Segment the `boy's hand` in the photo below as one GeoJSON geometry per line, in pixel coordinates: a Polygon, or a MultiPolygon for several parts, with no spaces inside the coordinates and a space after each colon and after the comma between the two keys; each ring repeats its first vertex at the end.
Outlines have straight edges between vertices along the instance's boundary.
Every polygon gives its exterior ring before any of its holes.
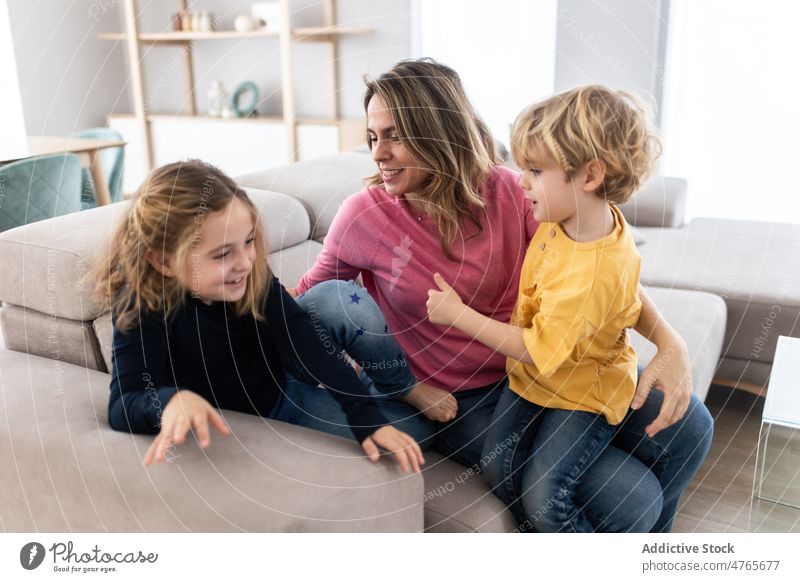
{"type": "Polygon", "coordinates": [[[390,425],[386,425],[380,428],[362,442],[362,448],[371,461],[377,462],[381,454],[378,447],[382,447],[395,456],[403,471],[418,473],[421,465],[425,462],[420,448],[414,438],[390,425]]]}
{"type": "Polygon", "coordinates": [[[426,303],[430,321],[435,324],[442,325],[452,325],[458,317],[464,306],[463,302],[460,297],[452,287],[443,279],[439,273],[435,273],[433,277],[435,282],[440,290],[429,289],[428,294],[428,299],[426,303]]]}
{"type": "Polygon", "coordinates": [[[205,448],[210,444],[209,423],[224,436],[228,436],[230,431],[219,413],[203,397],[189,390],[179,390],[169,401],[163,411],[161,419],[161,429],[146,453],[143,461],[145,465],[166,460],[167,452],[175,446],[183,443],[188,432],[192,429],[201,447],[205,448]]]}

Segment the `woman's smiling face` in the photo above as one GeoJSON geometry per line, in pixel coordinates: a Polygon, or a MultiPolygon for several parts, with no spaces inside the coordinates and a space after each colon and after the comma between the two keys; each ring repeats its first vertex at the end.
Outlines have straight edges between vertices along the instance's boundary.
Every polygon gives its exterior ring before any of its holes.
{"type": "Polygon", "coordinates": [[[376,95],[371,98],[367,108],[367,130],[373,159],[376,163],[386,191],[393,196],[402,196],[410,194],[420,194],[429,178],[429,172],[421,168],[413,159],[398,133],[391,113],[382,97],[376,95]]]}

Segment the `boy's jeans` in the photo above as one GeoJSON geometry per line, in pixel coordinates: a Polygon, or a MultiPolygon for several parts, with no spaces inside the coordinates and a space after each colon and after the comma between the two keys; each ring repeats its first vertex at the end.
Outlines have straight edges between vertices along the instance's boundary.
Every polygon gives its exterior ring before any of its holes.
{"type": "Polygon", "coordinates": [[[520,525],[520,531],[534,531],[546,533],[567,532],[593,532],[595,527],[575,501],[577,486],[586,470],[596,461],[609,444],[614,433],[614,427],[608,424],[602,415],[582,411],[545,408],[524,399],[505,387],[496,406],[506,412],[494,418],[486,442],[502,444],[484,451],[484,476],[498,497],[511,509],[520,525]]]}

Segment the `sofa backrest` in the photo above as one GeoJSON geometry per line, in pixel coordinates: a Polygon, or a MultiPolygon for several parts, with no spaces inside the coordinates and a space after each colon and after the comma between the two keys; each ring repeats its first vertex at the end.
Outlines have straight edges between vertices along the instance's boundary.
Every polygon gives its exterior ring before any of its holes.
{"type": "MultiPolygon", "coordinates": [[[[354,152],[329,156],[313,160],[303,161],[241,176],[239,180],[244,186],[284,192],[299,200],[305,205],[312,220],[312,238],[321,242],[327,233],[333,218],[344,200],[364,187],[363,179],[375,173],[375,164],[369,153],[354,152]]],[[[679,227],[684,225],[687,190],[687,181],[681,178],[661,176],[655,176],[643,185],[628,202],[619,206],[628,223],[638,227],[679,227]]]]}
{"type": "Polygon", "coordinates": [[[324,239],[336,213],[344,200],[348,197],[364,188],[363,179],[375,173],[376,168],[374,162],[368,153],[342,153],[311,160],[298,162],[245,175],[238,178],[243,186],[283,192],[301,201],[305,206],[311,219],[312,232],[311,238],[320,242],[324,239]]]}
{"type": "MultiPolygon", "coordinates": [[[[0,233],[0,299],[3,303],[0,313],[0,323],[7,348],[105,371],[106,367],[93,323],[104,315],[101,305],[87,276],[109,243],[113,229],[130,204],[126,201],[34,223],[0,233]]],[[[278,252],[308,240],[310,233],[310,219],[301,203],[287,195],[250,188],[245,188],[259,210],[266,226],[268,247],[271,252],[278,252]]]]}
{"type": "Polygon", "coordinates": [[[675,177],[655,176],[643,185],[632,197],[629,201],[619,207],[627,222],[637,227],[665,227],[676,228],[684,225],[686,207],[687,183],[685,179],[675,177]]]}

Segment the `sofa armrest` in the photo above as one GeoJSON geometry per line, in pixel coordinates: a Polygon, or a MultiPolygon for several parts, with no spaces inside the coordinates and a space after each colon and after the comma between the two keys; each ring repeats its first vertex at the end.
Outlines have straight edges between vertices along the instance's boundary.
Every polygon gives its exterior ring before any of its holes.
{"type": "Polygon", "coordinates": [[[154,437],[113,431],[107,424],[108,374],[17,352],[0,349],[0,392],[6,412],[0,418],[0,463],[14,469],[0,471],[0,521],[5,531],[215,532],[332,531],[423,531],[423,484],[421,474],[407,475],[387,458],[375,464],[365,458],[356,442],[252,415],[222,411],[233,433],[228,439],[212,434],[212,444],[203,450],[190,438],[172,453],[170,462],[144,468],[142,458],[154,437]]]}
{"type": "Polygon", "coordinates": [[[683,226],[685,218],[687,187],[687,181],[681,178],[660,176],[656,176],[644,184],[632,197],[629,201],[619,206],[628,223],[640,227],[678,227],[683,226]]]}

